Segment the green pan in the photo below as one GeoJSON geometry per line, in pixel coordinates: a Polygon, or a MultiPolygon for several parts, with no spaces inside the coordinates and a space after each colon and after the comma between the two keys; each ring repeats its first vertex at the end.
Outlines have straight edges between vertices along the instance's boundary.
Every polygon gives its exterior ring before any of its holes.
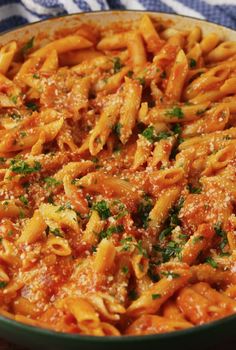
{"type": "MultiPolygon", "coordinates": [[[[144,349],[151,350],[185,349],[212,350],[217,350],[236,349],[236,314],[229,317],[207,324],[190,329],[163,334],[143,336],[103,337],[84,336],[72,334],[59,333],[26,325],[0,316],[0,337],[16,344],[22,345],[30,349],[61,350],[124,350],[133,348],[136,350],[144,349]]],[[[143,15],[144,11],[107,11],[103,12],[97,12],[83,13],[56,18],[24,26],[14,30],[4,33],[0,37],[0,45],[4,44],[12,40],[18,40],[25,42],[33,36],[43,32],[53,38],[55,33],[59,30],[70,28],[76,26],[80,23],[92,22],[105,26],[115,22],[131,22],[137,20],[143,15]]],[[[188,17],[152,12],[146,12],[153,17],[169,20],[173,22],[173,27],[177,29],[188,30],[197,25],[201,27],[204,35],[213,32],[217,33],[223,40],[236,40],[236,31],[208,22],[188,17]]]]}

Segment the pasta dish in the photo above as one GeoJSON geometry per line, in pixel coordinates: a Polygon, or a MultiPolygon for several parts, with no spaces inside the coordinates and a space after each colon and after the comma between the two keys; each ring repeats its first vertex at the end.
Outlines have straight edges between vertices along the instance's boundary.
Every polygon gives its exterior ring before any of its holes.
{"type": "Polygon", "coordinates": [[[101,28],[91,24],[84,24],[67,31],[58,31],[53,39],[36,36],[25,42],[12,41],[0,47],[0,295],[0,314],[20,322],[61,332],[100,336],[139,335],[163,333],[185,329],[213,321],[236,313],[236,54],[236,42],[224,41],[215,33],[204,35],[198,25],[189,30],[178,31],[169,23],[144,15],[136,23],[101,28]]]}

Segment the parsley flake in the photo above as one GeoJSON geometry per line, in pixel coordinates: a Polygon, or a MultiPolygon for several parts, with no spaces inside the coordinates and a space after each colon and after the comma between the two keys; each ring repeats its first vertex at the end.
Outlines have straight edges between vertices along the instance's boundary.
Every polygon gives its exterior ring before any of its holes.
{"type": "Polygon", "coordinates": [[[177,106],[173,107],[171,110],[167,110],[166,115],[170,117],[170,118],[177,117],[178,119],[182,119],[184,118],[184,114],[181,108],[177,106]]]}

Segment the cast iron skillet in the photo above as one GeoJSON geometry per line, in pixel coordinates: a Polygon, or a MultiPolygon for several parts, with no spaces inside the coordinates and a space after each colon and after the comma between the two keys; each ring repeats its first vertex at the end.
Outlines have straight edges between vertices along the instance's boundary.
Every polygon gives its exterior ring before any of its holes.
{"type": "MultiPolygon", "coordinates": [[[[10,341],[10,342],[22,345],[32,349],[59,350],[122,350],[130,349],[133,347],[137,350],[146,349],[150,350],[169,349],[197,349],[201,350],[205,349],[234,349],[236,342],[236,314],[223,319],[189,329],[162,334],[141,336],[103,337],[88,336],[72,334],[60,333],[23,324],[2,316],[0,316],[0,337],[10,341]]],[[[55,32],[59,30],[72,27],[78,25],[79,23],[94,22],[103,26],[115,22],[131,22],[136,20],[141,17],[145,11],[101,11],[99,12],[81,13],[59,17],[23,26],[19,28],[3,33],[0,37],[0,44],[4,44],[12,40],[19,40],[24,42],[41,32],[45,32],[52,39],[55,32]]],[[[205,21],[187,17],[154,12],[146,12],[154,18],[161,18],[173,21],[173,27],[177,29],[189,29],[196,25],[201,27],[205,35],[211,32],[215,32],[226,40],[236,40],[236,31],[205,21]]]]}

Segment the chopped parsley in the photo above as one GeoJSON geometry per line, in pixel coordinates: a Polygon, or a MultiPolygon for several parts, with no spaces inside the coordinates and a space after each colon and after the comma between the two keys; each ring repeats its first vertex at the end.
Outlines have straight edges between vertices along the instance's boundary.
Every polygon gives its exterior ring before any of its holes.
{"type": "Polygon", "coordinates": [[[54,204],[53,194],[51,193],[48,197],[47,199],[48,203],[53,204],[54,204]]]}
{"type": "Polygon", "coordinates": [[[122,126],[121,123],[118,123],[114,125],[113,129],[113,133],[119,137],[120,137],[120,134],[122,126]]]}
{"type": "Polygon", "coordinates": [[[54,236],[61,237],[62,237],[63,239],[64,235],[59,228],[52,228],[48,226],[46,230],[47,235],[48,233],[52,233],[54,236]]]}
{"type": "Polygon", "coordinates": [[[19,212],[19,217],[20,219],[24,219],[25,218],[25,214],[21,209],[19,212]]]}
{"type": "Polygon", "coordinates": [[[14,233],[12,229],[10,230],[9,230],[7,234],[9,238],[10,237],[14,234],[14,233]]]}
{"type": "Polygon", "coordinates": [[[176,135],[181,135],[182,131],[181,127],[179,123],[175,123],[177,124],[173,124],[172,129],[173,133],[176,135]]]}
{"type": "Polygon", "coordinates": [[[127,75],[130,79],[133,75],[133,71],[129,70],[127,73],[127,75]]]}
{"type": "Polygon", "coordinates": [[[205,113],[206,109],[200,109],[196,111],[196,115],[201,115],[205,113]]]}
{"type": "Polygon", "coordinates": [[[169,227],[171,226],[168,227],[161,231],[160,235],[159,236],[159,241],[163,241],[166,237],[170,235],[173,229],[173,227],[169,227]]]}
{"type": "Polygon", "coordinates": [[[174,107],[166,112],[166,115],[172,118],[175,117],[179,118],[177,119],[182,119],[184,118],[184,114],[181,108],[177,106],[174,107]]]}
{"type": "Polygon", "coordinates": [[[123,66],[123,65],[119,57],[115,57],[113,60],[113,65],[114,73],[118,73],[121,69],[123,66]]]}
{"type": "Polygon", "coordinates": [[[195,187],[191,185],[193,184],[188,184],[187,188],[190,193],[195,194],[200,194],[202,191],[201,187],[195,187]]]}
{"type": "Polygon", "coordinates": [[[193,238],[193,243],[195,244],[203,240],[204,240],[204,236],[197,236],[193,238]]]}
{"type": "Polygon", "coordinates": [[[228,243],[227,234],[222,227],[222,224],[220,223],[216,223],[218,224],[214,225],[214,229],[217,236],[221,237],[221,241],[219,245],[220,250],[223,252],[223,250],[228,243]]]}
{"type": "Polygon", "coordinates": [[[28,204],[28,199],[23,195],[22,194],[19,198],[19,199],[23,204],[27,206],[28,204]]]}
{"type": "Polygon", "coordinates": [[[0,287],[1,289],[6,287],[8,283],[4,281],[0,281],[0,287]]]}
{"type": "Polygon", "coordinates": [[[100,160],[96,157],[94,157],[90,160],[94,163],[97,164],[99,161],[100,160]]]}
{"type": "Polygon", "coordinates": [[[27,136],[27,132],[25,131],[21,131],[20,134],[21,137],[23,138],[27,136]]]}
{"type": "Polygon", "coordinates": [[[71,205],[68,201],[67,203],[59,207],[56,211],[56,212],[60,212],[65,210],[66,209],[72,209],[71,205]]]}
{"type": "Polygon", "coordinates": [[[39,74],[35,74],[37,73],[33,74],[33,78],[35,79],[39,79],[40,78],[39,74]]]}
{"type": "Polygon", "coordinates": [[[143,136],[151,143],[155,143],[153,142],[160,141],[162,139],[166,139],[172,135],[172,133],[168,131],[163,131],[156,134],[155,129],[153,126],[149,126],[142,132],[142,136],[143,136]]]}
{"type": "Polygon", "coordinates": [[[186,234],[182,234],[182,233],[178,235],[178,238],[182,240],[187,240],[189,236],[186,234]]]}
{"type": "Polygon", "coordinates": [[[163,71],[160,75],[161,80],[162,79],[166,79],[167,78],[167,74],[166,71],[163,71]]]}
{"type": "Polygon", "coordinates": [[[141,84],[139,85],[145,86],[146,82],[146,81],[144,77],[138,77],[135,79],[139,81],[138,82],[141,84]]]}
{"type": "Polygon", "coordinates": [[[156,137],[155,130],[153,126],[150,126],[146,128],[142,133],[142,134],[150,143],[154,143],[156,139],[156,137]]]}
{"type": "Polygon", "coordinates": [[[136,291],[134,290],[136,289],[133,289],[129,291],[128,296],[130,300],[136,300],[138,297],[138,295],[136,291]]]}
{"type": "Polygon", "coordinates": [[[147,196],[146,195],[141,203],[139,203],[137,211],[137,216],[136,225],[139,227],[148,228],[149,214],[153,207],[153,203],[151,198],[147,196]]]}
{"type": "Polygon", "coordinates": [[[218,266],[217,262],[211,257],[207,257],[209,258],[206,258],[205,262],[214,268],[217,268],[218,266]]]}
{"type": "Polygon", "coordinates": [[[181,250],[182,250],[178,243],[173,241],[169,241],[165,248],[163,248],[162,252],[162,256],[163,262],[167,262],[168,261],[173,257],[178,257],[180,260],[181,256],[181,250]]]}
{"type": "Polygon", "coordinates": [[[6,160],[4,157],[0,157],[0,164],[4,164],[6,160]]]}
{"type": "Polygon", "coordinates": [[[125,238],[120,241],[120,243],[121,243],[123,247],[122,246],[122,251],[129,251],[130,249],[130,245],[133,239],[132,236],[129,236],[125,238]]]}
{"type": "Polygon", "coordinates": [[[34,44],[34,41],[35,37],[33,37],[27,42],[26,43],[21,49],[21,52],[24,56],[27,55],[29,50],[33,48],[34,44]]]}
{"type": "Polygon", "coordinates": [[[26,103],[26,107],[30,110],[34,111],[38,111],[39,109],[38,105],[34,102],[32,101],[30,101],[26,103]]]}
{"type": "Polygon", "coordinates": [[[159,274],[156,273],[155,268],[151,262],[149,265],[149,268],[147,273],[148,277],[153,281],[151,282],[157,282],[161,279],[160,278],[159,274]]]}
{"type": "Polygon", "coordinates": [[[189,67],[191,68],[195,68],[197,64],[196,60],[192,58],[190,58],[189,61],[189,67]]]}
{"type": "Polygon", "coordinates": [[[41,166],[40,162],[36,161],[34,161],[34,165],[32,166],[30,165],[26,162],[22,160],[13,160],[15,159],[11,160],[11,165],[10,170],[16,173],[21,174],[25,174],[25,175],[40,171],[42,167],[41,166]]]}
{"type": "Polygon", "coordinates": [[[100,237],[101,239],[106,238],[112,236],[113,233],[120,233],[124,232],[124,226],[122,225],[119,225],[115,226],[111,226],[106,230],[101,231],[100,233],[100,237]]]}
{"type": "Polygon", "coordinates": [[[152,300],[155,300],[160,298],[161,296],[161,294],[152,294],[152,300]]]}
{"type": "Polygon", "coordinates": [[[162,275],[167,277],[168,279],[168,277],[175,278],[179,278],[180,276],[180,274],[169,271],[164,271],[160,273],[162,274],[162,275]]]}
{"type": "Polygon", "coordinates": [[[15,104],[17,104],[18,96],[17,96],[14,95],[10,97],[10,100],[15,104]]]}
{"type": "Polygon", "coordinates": [[[14,120],[20,120],[21,118],[21,116],[17,113],[15,112],[9,115],[11,119],[12,118],[14,120]]]}
{"type": "Polygon", "coordinates": [[[130,271],[129,270],[128,266],[123,266],[121,269],[121,271],[125,274],[126,274],[130,271]]]}
{"type": "Polygon", "coordinates": [[[46,183],[46,187],[47,189],[51,187],[57,186],[62,184],[62,181],[59,181],[52,177],[47,177],[42,180],[46,183]]]}
{"type": "Polygon", "coordinates": [[[145,248],[143,248],[142,243],[143,245],[142,240],[139,240],[137,244],[134,246],[138,249],[139,255],[141,255],[147,258],[148,256],[147,252],[145,248]]]}
{"type": "Polygon", "coordinates": [[[91,250],[93,253],[97,251],[97,247],[93,245],[92,244],[91,250]]]}
{"type": "Polygon", "coordinates": [[[101,201],[96,203],[93,205],[93,209],[97,211],[101,219],[105,220],[106,219],[110,217],[111,215],[111,213],[107,203],[105,200],[101,200],[101,201]]]}
{"type": "Polygon", "coordinates": [[[176,205],[171,208],[169,212],[169,215],[165,223],[166,228],[163,230],[161,232],[159,236],[159,241],[163,241],[165,238],[169,236],[174,228],[180,224],[180,219],[179,221],[178,215],[182,207],[184,202],[184,198],[182,197],[181,197],[176,205]]]}

